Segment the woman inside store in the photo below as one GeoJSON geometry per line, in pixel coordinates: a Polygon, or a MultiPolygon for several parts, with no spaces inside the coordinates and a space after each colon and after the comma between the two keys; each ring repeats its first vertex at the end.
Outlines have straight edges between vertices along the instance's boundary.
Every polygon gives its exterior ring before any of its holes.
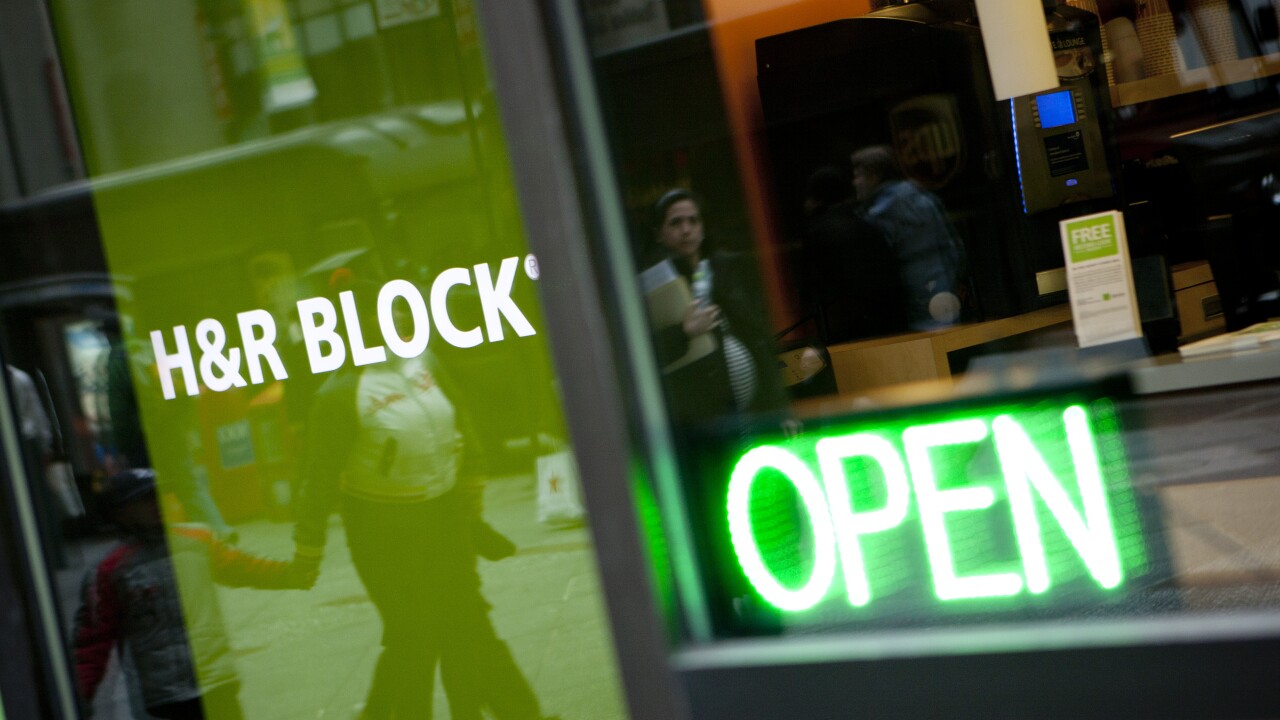
{"type": "Polygon", "coordinates": [[[710,248],[706,237],[700,199],[687,189],[677,188],[666,192],[652,207],[652,221],[655,240],[665,257],[642,274],[642,283],[649,297],[659,364],[663,367],[673,415],[677,421],[692,422],[728,417],[744,419],[751,414],[781,410],[787,402],[780,381],[765,308],[758,300],[760,294],[747,259],[739,254],[710,248]],[[671,286],[679,289],[671,295],[686,300],[678,322],[662,325],[655,304],[671,286]]]}
{"type": "MultiPolygon", "coordinates": [[[[411,358],[389,356],[382,362],[339,370],[316,392],[309,414],[301,485],[296,503],[295,562],[318,570],[333,506],[340,506],[352,562],[383,622],[382,645],[362,718],[430,718],[437,663],[453,719],[481,720],[484,709],[499,720],[535,720],[542,717],[537,699],[505,642],[496,635],[480,585],[477,557],[498,560],[514,554],[515,546],[482,520],[480,497],[484,457],[461,392],[430,352],[411,358]]],[[[337,276],[333,294],[351,290],[362,328],[377,327],[376,301],[379,284],[337,276]]]]}

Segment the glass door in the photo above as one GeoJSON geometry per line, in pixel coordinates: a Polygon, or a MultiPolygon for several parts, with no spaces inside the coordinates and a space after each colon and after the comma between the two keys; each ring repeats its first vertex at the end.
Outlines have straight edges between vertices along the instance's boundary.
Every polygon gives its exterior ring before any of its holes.
{"type": "MultiPolygon", "coordinates": [[[[168,0],[99,7],[55,1],[48,6],[86,180],[25,193],[0,207],[0,231],[10,242],[0,275],[0,344],[18,397],[4,408],[21,431],[24,463],[11,479],[29,494],[60,638],[68,660],[53,673],[76,682],[63,695],[101,718],[186,717],[628,718],[577,467],[550,358],[538,284],[566,279],[541,265],[526,243],[500,113],[519,113],[495,94],[485,60],[486,42],[470,0],[399,2],[359,0],[168,0]]],[[[8,114],[43,111],[7,105],[8,114]]]]}

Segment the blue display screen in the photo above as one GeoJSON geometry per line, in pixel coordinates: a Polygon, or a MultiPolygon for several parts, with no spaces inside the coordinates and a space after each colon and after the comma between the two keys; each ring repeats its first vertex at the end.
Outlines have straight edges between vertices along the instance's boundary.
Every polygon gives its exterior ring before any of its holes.
{"type": "Polygon", "coordinates": [[[1052,93],[1035,97],[1041,128],[1053,128],[1074,123],[1076,118],[1071,90],[1063,90],[1052,93]]]}

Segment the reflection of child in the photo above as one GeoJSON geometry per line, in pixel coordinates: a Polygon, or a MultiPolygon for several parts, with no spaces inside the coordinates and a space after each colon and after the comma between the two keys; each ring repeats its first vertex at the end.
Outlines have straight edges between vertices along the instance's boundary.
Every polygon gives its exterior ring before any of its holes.
{"type": "Polygon", "coordinates": [[[162,718],[203,718],[206,707],[210,715],[231,720],[242,717],[238,699],[239,682],[234,669],[214,584],[282,589],[302,587],[306,582],[295,566],[250,555],[220,541],[206,526],[178,525],[165,530],[157,500],[154,474],[149,469],[134,469],[108,478],[103,500],[105,509],[123,533],[122,540],[85,579],[83,602],[75,618],[74,648],[77,677],[84,701],[90,702],[103,677],[112,648],[118,645],[132,657],[148,714],[162,718]],[[181,573],[187,597],[196,601],[184,608],[180,603],[175,575],[181,573]]]}

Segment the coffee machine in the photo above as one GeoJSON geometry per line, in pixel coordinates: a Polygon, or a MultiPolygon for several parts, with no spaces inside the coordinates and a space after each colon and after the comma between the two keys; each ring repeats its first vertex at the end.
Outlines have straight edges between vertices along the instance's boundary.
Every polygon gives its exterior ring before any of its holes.
{"type": "Polygon", "coordinates": [[[804,235],[804,218],[795,209],[804,205],[804,181],[818,166],[848,166],[850,154],[863,146],[890,146],[905,177],[939,198],[965,247],[968,293],[966,319],[981,320],[1015,315],[1065,301],[1063,260],[1057,224],[1061,219],[1120,207],[1117,154],[1112,143],[1112,112],[1104,69],[1098,17],[1087,11],[1045,0],[1046,19],[1061,85],[1048,91],[1004,101],[995,100],[976,11],[971,0],[935,0],[890,6],[868,14],[759,39],[756,44],[758,80],[775,193],[788,237],[804,235]]]}

